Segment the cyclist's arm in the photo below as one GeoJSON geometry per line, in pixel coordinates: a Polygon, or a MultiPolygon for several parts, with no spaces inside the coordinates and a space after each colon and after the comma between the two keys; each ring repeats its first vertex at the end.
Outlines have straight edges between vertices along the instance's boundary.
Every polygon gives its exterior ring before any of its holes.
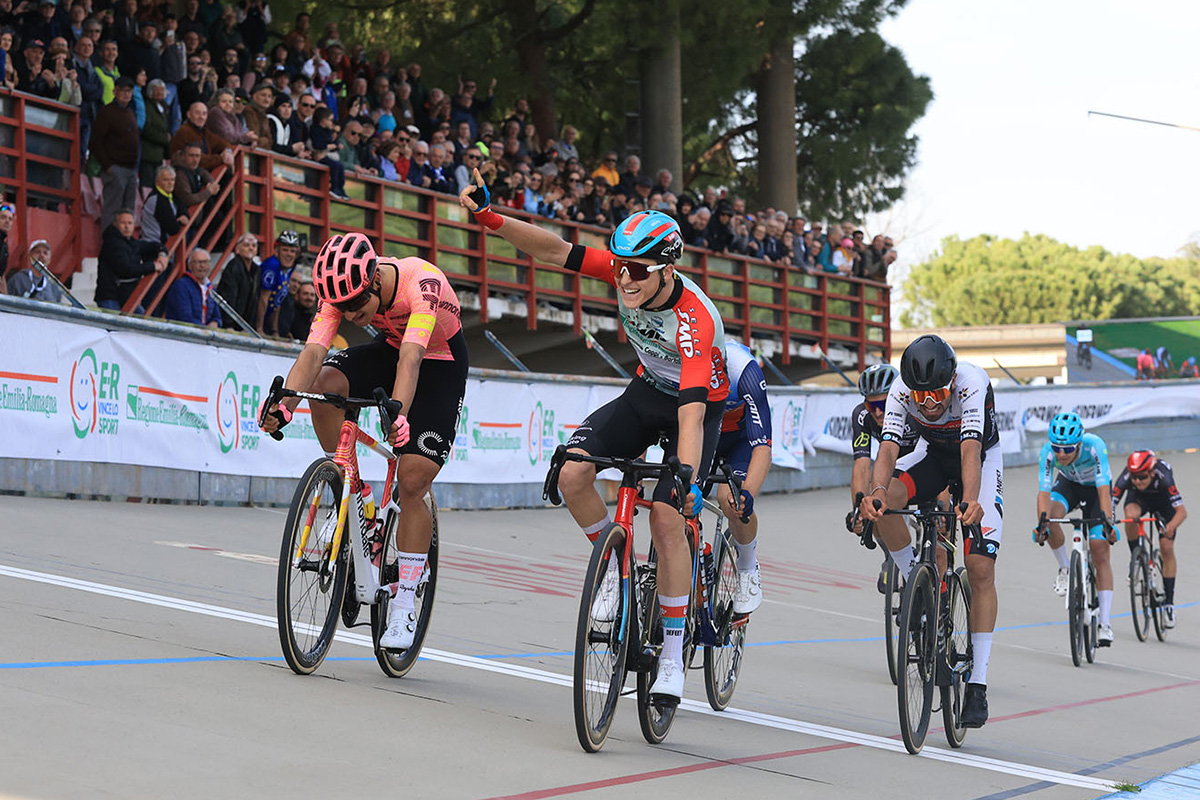
{"type": "MultiPolygon", "coordinates": [[[[505,216],[500,224],[491,230],[521,250],[531,255],[537,261],[558,266],[564,266],[571,251],[572,245],[553,233],[539,227],[515,218],[505,216]]],[[[470,197],[470,193],[478,186],[484,186],[484,181],[477,168],[474,172],[474,185],[465,187],[460,194],[460,205],[475,213],[478,209],[478,204],[470,197]]],[[[487,211],[478,218],[483,218],[487,211]]]]}
{"type": "Polygon", "coordinates": [[[1100,509],[1104,517],[1111,520],[1113,516],[1112,493],[1108,485],[1097,486],[1097,491],[1100,509]]]}
{"type": "Polygon", "coordinates": [[[1037,511],[1039,521],[1044,513],[1049,518],[1052,514],[1051,509],[1052,503],[1050,491],[1040,490],[1037,496],[1037,511]]]}
{"type": "Polygon", "coordinates": [[[964,523],[971,524],[979,522],[982,518],[982,508],[979,504],[979,494],[981,486],[982,468],[982,442],[976,438],[963,439],[960,445],[962,474],[963,502],[968,503],[968,510],[963,516],[964,523]]]}
{"type": "Polygon", "coordinates": [[[691,402],[679,406],[677,411],[679,431],[678,438],[677,456],[682,464],[688,465],[693,468],[694,480],[700,477],[696,471],[701,459],[703,444],[703,423],[705,411],[705,402],[691,402]]]}
{"type": "Polygon", "coordinates": [[[409,414],[417,386],[420,368],[427,348],[422,345],[407,341],[400,344],[395,381],[391,394],[392,398],[402,404],[402,414],[406,416],[409,414]]]}
{"type": "Polygon", "coordinates": [[[753,448],[747,472],[747,476],[742,485],[752,495],[756,497],[769,471],[771,464],[771,445],[761,445],[753,448]]]}
{"type": "Polygon", "coordinates": [[[869,492],[870,487],[868,484],[871,478],[871,458],[856,458],[853,463],[851,486],[852,503],[860,492],[865,495],[869,492]]]}
{"type": "Polygon", "coordinates": [[[1177,530],[1187,518],[1187,512],[1185,506],[1181,504],[1174,508],[1174,513],[1171,519],[1165,524],[1165,529],[1168,534],[1174,535],[1177,530]]]}
{"type": "MultiPolygon", "coordinates": [[[[319,373],[323,362],[328,352],[327,348],[315,343],[307,343],[297,358],[288,374],[285,384],[286,388],[296,391],[309,391],[314,383],[319,373]]],[[[281,405],[286,406],[289,411],[294,411],[302,400],[292,397],[282,400],[281,405]]]]}
{"type": "Polygon", "coordinates": [[[262,290],[259,293],[255,323],[255,327],[259,334],[265,334],[264,326],[266,319],[266,314],[272,292],[268,290],[262,290]]]}
{"type": "Polygon", "coordinates": [[[871,478],[871,485],[867,493],[867,499],[872,498],[885,500],[886,490],[890,483],[899,451],[899,446],[895,441],[884,441],[880,443],[878,453],[874,465],[871,478]]]}

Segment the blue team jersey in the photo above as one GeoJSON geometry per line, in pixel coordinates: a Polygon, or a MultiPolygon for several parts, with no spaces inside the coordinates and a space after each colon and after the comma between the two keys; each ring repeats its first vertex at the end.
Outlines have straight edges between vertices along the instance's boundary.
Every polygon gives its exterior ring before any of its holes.
{"type": "Polygon", "coordinates": [[[261,268],[260,291],[271,292],[267,312],[272,312],[280,306],[289,293],[289,281],[294,268],[284,268],[276,256],[272,256],[262,261],[261,268]]]}
{"type": "Polygon", "coordinates": [[[1094,434],[1085,433],[1082,438],[1079,452],[1075,460],[1067,465],[1060,464],[1053,453],[1051,444],[1048,440],[1041,449],[1038,462],[1040,468],[1039,477],[1039,491],[1050,491],[1053,485],[1054,471],[1057,469],[1065,479],[1084,486],[1108,487],[1112,479],[1105,441],[1094,434]]]}
{"type": "Polygon", "coordinates": [[[722,422],[722,434],[734,431],[741,431],[751,447],[771,444],[771,424],[769,403],[766,393],[766,381],[760,366],[751,351],[741,342],[731,339],[725,339],[726,361],[730,390],[725,402],[725,410],[722,422]]]}

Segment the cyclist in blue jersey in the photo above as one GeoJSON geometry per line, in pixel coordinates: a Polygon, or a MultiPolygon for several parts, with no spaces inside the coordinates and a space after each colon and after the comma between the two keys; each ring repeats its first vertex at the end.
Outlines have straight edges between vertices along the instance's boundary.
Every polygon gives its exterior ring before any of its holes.
{"type": "Polygon", "coordinates": [[[289,229],[283,231],[276,240],[276,253],[262,262],[258,304],[255,325],[260,335],[279,336],[278,323],[280,309],[289,292],[289,282],[300,253],[300,239],[295,231],[289,229]]]}
{"type": "Polygon", "coordinates": [[[741,482],[741,493],[736,509],[728,485],[719,484],[718,500],[736,542],[738,582],[732,610],[737,614],[749,614],[756,610],[762,601],[760,569],[756,554],[757,517],[754,511],[754,499],[766,478],[771,465],[771,419],[764,374],[750,349],[739,341],[727,337],[725,345],[727,368],[730,386],[716,452],[718,457],[723,457],[741,482]]]}
{"type": "MultiPolygon", "coordinates": [[[[1037,503],[1038,516],[1060,518],[1078,506],[1084,518],[1099,518],[1103,521],[1088,528],[1089,547],[1096,571],[1099,618],[1098,646],[1110,646],[1113,640],[1110,618],[1113,590],[1113,580],[1110,553],[1111,545],[1119,539],[1119,534],[1112,524],[1111,474],[1105,442],[1097,435],[1086,433],[1080,417],[1070,411],[1053,416],[1049,426],[1048,437],[1039,454],[1039,489],[1037,503]]],[[[1036,526],[1032,535],[1036,544],[1049,543],[1059,568],[1054,584],[1055,593],[1064,597],[1068,590],[1071,549],[1067,544],[1060,523],[1036,526]]]]}

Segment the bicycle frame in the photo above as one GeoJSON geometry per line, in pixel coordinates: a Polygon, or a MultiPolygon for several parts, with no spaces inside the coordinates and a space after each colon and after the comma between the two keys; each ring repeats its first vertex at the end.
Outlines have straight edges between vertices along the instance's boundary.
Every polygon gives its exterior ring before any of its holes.
{"type": "MultiPolygon", "coordinates": [[[[1072,551],[1080,554],[1085,580],[1093,584],[1095,572],[1091,554],[1090,541],[1090,531],[1083,530],[1100,523],[1101,519],[1065,518],[1052,518],[1046,517],[1044,523],[1070,524],[1073,529],[1070,539],[1072,551]]],[[[1084,603],[1085,622],[1090,624],[1092,617],[1099,612],[1084,603]]],[[[1068,592],[1064,607],[1069,610],[1070,596],[1068,592]]]]}

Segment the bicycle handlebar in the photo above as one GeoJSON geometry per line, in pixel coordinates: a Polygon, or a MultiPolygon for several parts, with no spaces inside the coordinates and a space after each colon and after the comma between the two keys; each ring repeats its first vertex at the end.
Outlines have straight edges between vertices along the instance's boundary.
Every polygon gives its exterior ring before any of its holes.
{"type": "MultiPolygon", "coordinates": [[[[386,435],[402,411],[402,403],[391,398],[383,388],[376,387],[372,398],[354,398],[331,392],[319,393],[297,391],[285,388],[283,376],[276,375],[274,379],[267,397],[261,408],[258,423],[261,428],[268,416],[275,416],[282,425],[285,421],[283,414],[278,409],[272,412],[266,410],[277,405],[284,399],[292,397],[327,404],[340,409],[378,408],[381,418],[381,425],[386,435]]],[[[276,430],[270,434],[273,439],[280,442],[284,437],[282,430],[276,430]]]]}
{"type": "MultiPolygon", "coordinates": [[[[875,550],[877,545],[872,532],[873,526],[869,521],[863,520],[862,530],[857,534],[860,540],[860,545],[869,550],[875,550]]],[[[865,496],[863,492],[856,493],[854,507],[851,513],[847,515],[846,524],[848,531],[853,532],[854,527],[860,520],[860,511],[861,503],[865,496]]]]}
{"type": "Polygon", "coordinates": [[[558,488],[558,479],[561,468],[566,461],[574,461],[590,463],[602,468],[615,468],[621,471],[623,475],[636,481],[643,477],[662,477],[664,473],[669,474],[675,483],[675,495],[681,506],[692,480],[693,470],[689,465],[682,464],[676,456],[671,456],[663,463],[654,463],[628,458],[598,457],[582,453],[568,452],[566,445],[559,445],[554,452],[543,487],[543,498],[556,506],[561,505],[562,498],[558,488]]]}

